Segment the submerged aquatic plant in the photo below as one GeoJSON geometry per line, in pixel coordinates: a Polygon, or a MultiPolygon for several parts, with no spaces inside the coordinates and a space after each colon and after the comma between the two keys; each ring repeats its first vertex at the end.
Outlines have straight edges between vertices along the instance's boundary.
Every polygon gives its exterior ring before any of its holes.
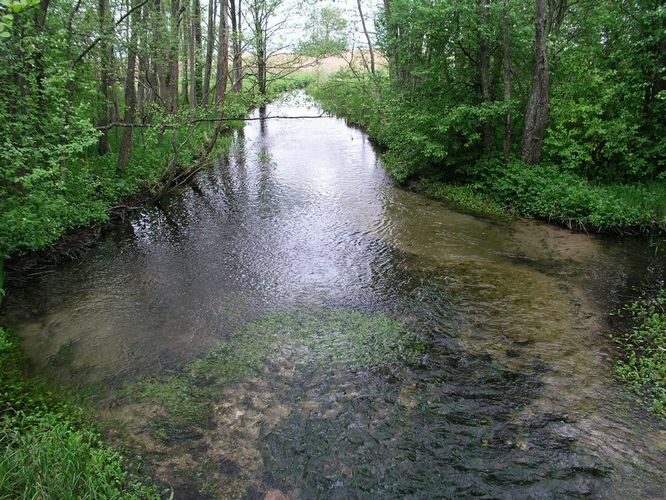
{"type": "Polygon", "coordinates": [[[246,378],[262,375],[266,361],[289,360],[301,367],[314,366],[319,370],[397,370],[403,366],[417,362],[425,350],[425,344],[414,334],[408,331],[402,323],[384,315],[368,315],[353,311],[333,311],[294,313],[275,311],[247,324],[227,340],[210,350],[204,357],[193,362],[171,376],[146,378],[125,388],[124,394],[144,402],[163,404],[175,420],[172,424],[189,425],[202,422],[208,414],[210,403],[223,387],[246,378]]]}
{"type": "Polygon", "coordinates": [[[622,348],[624,355],[616,364],[616,371],[623,380],[632,385],[636,392],[646,399],[651,410],[662,417],[666,418],[666,289],[661,289],[653,298],[643,298],[629,304],[623,308],[622,312],[630,317],[634,325],[631,329],[613,337],[616,343],[622,348]]]}

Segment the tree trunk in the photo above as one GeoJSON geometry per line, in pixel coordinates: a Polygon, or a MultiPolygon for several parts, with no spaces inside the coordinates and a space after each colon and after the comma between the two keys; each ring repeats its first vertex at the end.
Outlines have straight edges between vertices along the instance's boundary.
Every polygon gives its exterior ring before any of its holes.
{"type": "Polygon", "coordinates": [[[195,87],[196,97],[197,97],[196,102],[201,104],[203,97],[202,64],[202,40],[201,17],[201,7],[200,0],[193,0],[192,23],[192,29],[194,36],[194,70],[190,72],[191,85],[195,87]]]}
{"type": "Polygon", "coordinates": [[[546,7],[546,0],[536,0],[535,31],[535,69],[531,93],[526,112],[525,125],[522,143],[522,155],[525,162],[529,164],[534,164],[540,161],[542,152],[549,110],[549,72],[547,59],[546,20],[547,16],[546,7]]]}
{"type": "MultiPolygon", "coordinates": [[[[487,37],[487,31],[489,28],[489,6],[490,0],[480,0],[481,28],[481,32],[479,48],[479,71],[481,94],[483,103],[489,103],[491,100],[490,77],[490,50],[487,37]]],[[[483,151],[486,155],[492,150],[493,144],[493,135],[492,124],[488,118],[482,123],[482,139],[483,151]]]]}
{"type": "Polygon", "coordinates": [[[230,0],[231,27],[232,29],[231,39],[233,71],[232,74],[232,92],[242,92],[243,82],[242,51],[240,25],[241,27],[241,0],[230,0]]]}
{"type": "Polygon", "coordinates": [[[229,38],[227,18],[228,16],[228,5],[227,0],[221,0],[221,6],[220,10],[218,55],[216,78],[216,87],[215,102],[217,106],[221,106],[223,102],[226,89],[228,70],[228,46],[229,38]]]}
{"type": "Polygon", "coordinates": [[[210,88],[212,69],[212,64],[215,41],[216,1],[214,0],[209,0],[208,5],[208,24],[207,31],[206,54],[204,72],[204,78],[202,96],[202,103],[207,106],[209,101],[210,88]]]}
{"type": "Polygon", "coordinates": [[[182,51],[183,58],[182,63],[183,68],[182,87],[182,98],[183,104],[189,106],[191,102],[190,97],[190,80],[189,75],[190,55],[190,50],[189,23],[187,22],[183,24],[182,51]]]}
{"type": "Polygon", "coordinates": [[[259,93],[264,96],[267,94],[267,64],[266,41],[266,33],[263,16],[259,9],[254,8],[253,11],[254,35],[255,46],[257,61],[257,81],[259,93]]]}
{"type": "MultiPolygon", "coordinates": [[[[127,63],[127,72],[125,84],[125,102],[124,123],[128,125],[133,125],[135,117],[136,97],[135,81],[136,71],[136,61],[137,39],[139,8],[131,13],[130,43],[128,48],[127,63]]],[[[118,175],[123,175],[132,149],[133,133],[133,126],[125,127],[118,158],[117,171],[118,175]]],[[[139,1],[134,0],[134,7],[139,1]]]]}
{"type": "MultiPolygon", "coordinates": [[[[46,96],[44,82],[46,76],[44,62],[44,54],[40,47],[35,53],[34,60],[34,65],[36,69],[37,75],[38,103],[39,108],[42,113],[46,113],[46,96]]],[[[41,35],[44,33],[46,26],[46,22],[50,0],[40,0],[36,16],[35,23],[37,35],[41,35]]],[[[37,42],[39,47],[39,42],[37,42]]]]}
{"type": "Polygon", "coordinates": [[[375,64],[374,53],[372,45],[370,36],[367,29],[362,9],[361,0],[357,0],[358,11],[362,25],[363,30],[367,41],[369,54],[370,58],[370,64],[371,74],[374,75],[375,73],[375,64]]]}
{"type": "Polygon", "coordinates": [[[388,55],[389,75],[397,84],[400,75],[399,64],[399,58],[396,47],[398,35],[394,27],[394,23],[392,17],[391,0],[383,0],[385,21],[386,25],[386,30],[388,34],[389,41],[387,49],[388,55]]]}
{"type": "Polygon", "coordinates": [[[214,147],[223,125],[224,111],[224,103],[226,92],[226,84],[228,72],[228,63],[229,33],[227,19],[227,11],[228,5],[227,0],[221,0],[218,55],[217,68],[217,75],[216,100],[217,112],[216,116],[217,120],[211,140],[208,143],[204,151],[204,158],[210,154],[214,147]]]}
{"type": "MultiPolygon", "coordinates": [[[[109,124],[112,111],[112,105],[110,97],[110,78],[109,70],[113,54],[111,46],[108,41],[110,16],[108,0],[98,0],[98,11],[100,35],[100,91],[103,101],[99,119],[99,125],[103,127],[109,124]]],[[[106,154],[110,151],[109,138],[109,129],[103,129],[98,142],[98,151],[100,155],[106,154]]]]}
{"type": "Polygon", "coordinates": [[[510,39],[510,23],[509,0],[503,0],[503,43],[504,47],[503,60],[504,97],[506,108],[504,131],[504,139],[503,144],[504,160],[507,164],[510,160],[511,146],[511,135],[512,119],[510,105],[511,107],[511,62],[510,39]]]}
{"type": "Polygon", "coordinates": [[[196,79],[197,81],[196,72],[196,35],[195,33],[197,20],[194,9],[194,5],[190,5],[190,11],[188,31],[188,51],[189,69],[190,81],[189,104],[190,109],[194,109],[197,107],[198,97],[196,79]]]}
{"type": "Polygon", "coordinates": [[[179,31],[181,10],[179,0],[171,0],[171,37],[168,74],[168,91],[170,99],[170,110],[174,113],[178,112],[179,68],[179,31]]]}

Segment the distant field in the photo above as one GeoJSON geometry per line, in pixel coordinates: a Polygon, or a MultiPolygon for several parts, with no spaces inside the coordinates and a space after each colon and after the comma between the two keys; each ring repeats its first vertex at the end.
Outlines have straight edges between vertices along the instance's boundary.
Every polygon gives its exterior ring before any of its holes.
{"type": "MultiPolygon", "coordinates": [[[[295,72],[297,74],[316,74],[322,76],[327,76],[339,70],[349,68],[351,62],[355,68],[363,68],[370,63],[368,52],[363,52],[355,51],[353,55],[349,53],[339,56],[326,57],[317,61],[315,58],[303,58],[296,62],[295,56],[288,54],[280,54],[273,57],[268,65],[275,68],[274,73],[283,72],[288,65],[295,69],[298,68],[295,72]]],[[[386,61],[382,54],[375,54],[375,63],[377,68],[381,68],[386,66],[386,61]]]]}

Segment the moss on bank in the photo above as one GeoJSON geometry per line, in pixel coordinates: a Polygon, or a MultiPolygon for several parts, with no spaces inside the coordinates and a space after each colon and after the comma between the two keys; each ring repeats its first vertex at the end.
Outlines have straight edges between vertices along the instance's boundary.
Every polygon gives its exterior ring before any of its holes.
{"type": "Polygon", "coordinates": [[[160,492],[154,487],[138,481],[135,467],[119,453],[104,445],[101,435],[89,423],[82,409],[66,401],[66,397],[50,392],[44,384],[25,376],[25,359],[21,353],[18,338],[11,331],[0,327],[0,431],[0,498],[160,498],[160,492]]]}
{"type": "Polygon", "coordinates": [[[613,339],[621,350],[621,358],[617,361],[615,366],[617,374],[636,391],[654,413],[666,419],[666,289],[662,289],[653,297],[645,297],[629,304],[621,310],[621,314],[631,320],[632,326],[624,332],[614,335],[613,339]]]}

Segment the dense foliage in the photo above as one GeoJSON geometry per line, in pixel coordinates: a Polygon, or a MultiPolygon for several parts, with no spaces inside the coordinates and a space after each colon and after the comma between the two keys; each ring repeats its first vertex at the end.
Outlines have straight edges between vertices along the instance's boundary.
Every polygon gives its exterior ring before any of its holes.
{"type": "Polygon", "coordinates": [[[103,444],[101,436],[86,421],[83,411],[75,406],[55,397],[42,385],[23,376],[23,361],[16,336],[7,330],[0,327],[0,428],[0,498],[161,498],[158,489],[140,483],[130,471],[130,463],[118,453],[103,444]]]}
{"type": "Polygon", "coordinates": [[[622,314],[629,317],[632,323],[632,327],[622,334],[617,335],[613,338],[622,350],[624,356],[616,363],[616,370],[620,377],[631,385],[642,396],[647,399],[652,411],[666,418],[666,289],[662,289],[656,296],[643,298],[626,306],[622,309],[622,314]]]}
{"type": "Polygon", "coordinates": [[[241,17],[241,0],[209,0],[206,5],[199,0],[98,0],[24,0],[20,2],[4,1],[0,2],[0,144],[0,263],[11,255],[42,249],[71,229],[107,219],[110,209],[124,198],[140,190],[152,190],[154,195],[184,169],[194,168],[215,152],[224,152],[226,140],[218,140],[234,123],[229,119],[244,116],[251,107],[263,104],[275,92],[303,84],[303,77],[287,76],[299,68],[297,59],[270,65],[271,38],[280,34],[273,27],[275,11],[282,1],[253,0],[247,5],[248,17],[241,17]],[[252,24],[250,15],[262,15],[259,25],[252,24]]]}
{"type": "Polygon", "coordinates": [[[364,126],[377,141],[387,147],[388,170],[400,181],[418,177],[473,185],[472,189],[525,214],[588,227],[662,229],[666,226],[666,63],[666,8],[659,2],[604,2],[553,0],[547,2],[544,19],[546,64],[539,65],[538,41],[533,1],[505,1],[421,2],[417,0],[389,0],[378,22],[381,28],[379,43],[389,61],[386,74],[355,71],[338,75],[312,91],[328,109],[364,126]],[[534,90],[538,75],[546,71],[546,95],[536,113],[547,121],[540,143],[526,119],[535,105],[534,90]]]}

